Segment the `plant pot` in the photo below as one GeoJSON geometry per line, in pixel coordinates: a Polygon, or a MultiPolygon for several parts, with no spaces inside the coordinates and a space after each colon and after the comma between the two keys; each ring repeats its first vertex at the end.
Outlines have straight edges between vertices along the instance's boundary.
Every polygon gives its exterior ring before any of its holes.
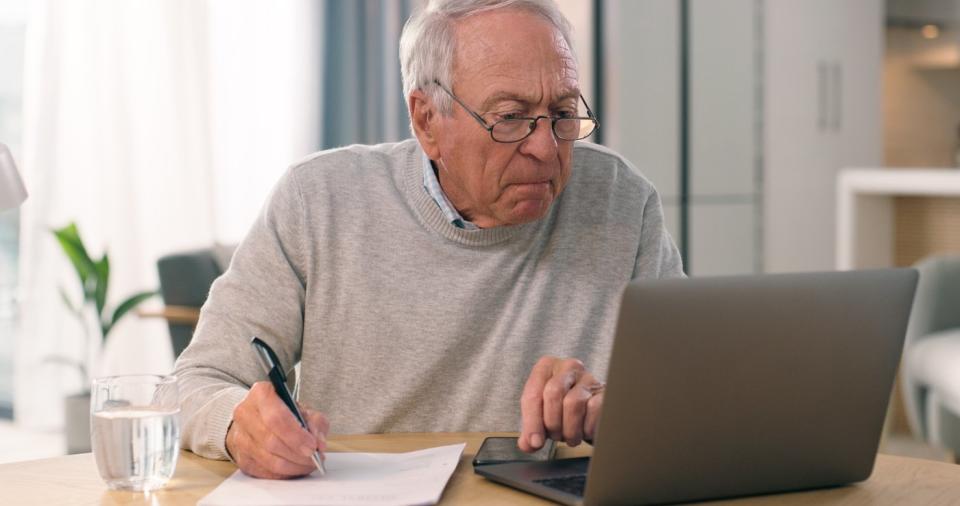
{"type": "Polygon", "coordinates": [[[65,397],[65,428],[66,448],[68,454],[87,453],[91,451],[90,430],[90,413],[91,393],[87,391],[65,397]]]}

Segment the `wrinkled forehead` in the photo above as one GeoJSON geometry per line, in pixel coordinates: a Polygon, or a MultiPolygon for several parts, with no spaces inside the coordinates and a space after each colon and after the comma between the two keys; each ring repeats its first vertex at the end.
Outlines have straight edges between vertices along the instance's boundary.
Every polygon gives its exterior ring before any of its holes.
{"type": "Polygon", "coordinates": [[[572,51],[559,30],[547,20],[537,14],[518,9],[500,9],[473,15],[458,21],[455,25],[456,48],[454,53],[453,70],[454,83],[461,86],[479,81],[501,80],[532,85],[548,84],[552,92],[573,93],[579,91],[577,65],[572,51]]]}

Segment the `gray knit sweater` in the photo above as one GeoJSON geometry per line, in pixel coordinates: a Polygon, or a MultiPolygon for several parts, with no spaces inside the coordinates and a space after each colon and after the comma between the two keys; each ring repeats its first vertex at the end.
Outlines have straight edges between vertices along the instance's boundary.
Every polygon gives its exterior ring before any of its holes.
{"type": "Polygon", "coordinates": [[[619,155],[593,144],[576,143],[570,181],[545,218],[529,224],[470,231],[449,224],[422,185],[422,150],[414,139],[395,144],[355,146],[318,153],[290,169],[279,182],[249,234],[239,246],[227,272],[214,283],[193,339],[176,364],[182,399],[183,447],[210,458],[227,458],[223,444],[233,411],[251,384],[265,378],[248,343],[254,334],[272,345],[285,367],[301,362],[299,401],[328,415],[333,433],[519,430],[519,395],[532,365],[542,355],[578,357],[600,379],[606,375],[621,290],[630,279],[682,276],[680,256],[664,226],[660,200],[652,185],[619,155]]]}

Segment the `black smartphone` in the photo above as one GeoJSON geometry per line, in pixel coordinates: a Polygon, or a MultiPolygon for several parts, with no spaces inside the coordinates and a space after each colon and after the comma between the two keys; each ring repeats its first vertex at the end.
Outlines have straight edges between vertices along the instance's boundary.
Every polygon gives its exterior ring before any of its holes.
{"type": "Polygon", "coordinates": [[[552,459],[556,449],[554,440],[547,439],[543,447],[534,453],[526,453],[520,450],[517,445],[518,437],[486,437],[472,462],[474,466],[521,461],[543,461],[552,459]]]}

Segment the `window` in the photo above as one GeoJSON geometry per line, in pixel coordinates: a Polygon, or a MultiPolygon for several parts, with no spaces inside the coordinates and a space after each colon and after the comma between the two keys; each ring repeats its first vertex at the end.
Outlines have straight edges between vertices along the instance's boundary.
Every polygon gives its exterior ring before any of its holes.
{"type": "MultiPolygon", "coordinates": [[[[18,160],[21,152],[22,129],[22,78],[27,2],[23,0],[11,0],[4,3],[0,10],[0,94],[0,141],[7,145],[18,160]]],[[[18,281],[19,212],[15,210],[0,213],[0,418],[11,418],[13,399],[13,368],[14,332],[17,321],[16,296],[18,281]]]]}

